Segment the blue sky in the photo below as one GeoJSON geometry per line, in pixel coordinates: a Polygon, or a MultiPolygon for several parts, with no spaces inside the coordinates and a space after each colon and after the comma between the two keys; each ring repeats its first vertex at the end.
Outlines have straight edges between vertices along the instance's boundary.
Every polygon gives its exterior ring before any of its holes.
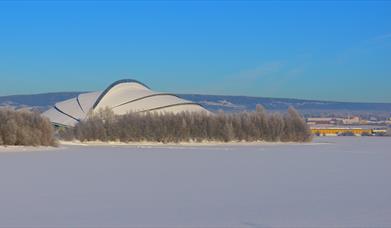
{"type": "Polygon", "coordinates": [[[132,78],[142,81],[155,90],[182,93],[220,94],[350,101],[391,102],[391,2],[386,1],[338,2],[240,2],[204,1],[180,2],[72,1],[47,1],[25,2],[0,1],[0,95],[39,93],[43,92],[103,90],[106,86],[117,79],[132,78]]]}

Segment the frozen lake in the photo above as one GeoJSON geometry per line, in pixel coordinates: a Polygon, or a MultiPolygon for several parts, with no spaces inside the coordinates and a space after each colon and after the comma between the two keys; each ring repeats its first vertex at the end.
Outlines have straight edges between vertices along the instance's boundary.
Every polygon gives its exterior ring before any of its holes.
{"type": "Polygon", "coordinates": [[[0,227],[133,227],[137,226],[176,227],[293,227],[328,227],[332,226],[391,227],[391,138],[363,137],[316,138],[313,144],[238,146],[145,146],[141,148],[134,146],[89,146],[65,145],[57,149],[35,149],[18,153],[22,148],[10,149],[0,148],[0,167],[0,227]]]}

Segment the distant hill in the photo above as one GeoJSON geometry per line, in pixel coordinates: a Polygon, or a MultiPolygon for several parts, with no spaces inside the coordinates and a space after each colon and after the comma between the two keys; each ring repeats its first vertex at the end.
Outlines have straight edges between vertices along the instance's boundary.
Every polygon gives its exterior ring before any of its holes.
{"type": "Polygon", "coordinates": [[[344,102],[325,101],[282,98],[269,98],[259,97],[237,96],[204,95],[197,95],[183,94],[182,97],[202,104],[211,109],[218,109],[221,107],[234,111],[235,110],[251,110],[255,109],[256,104],[262,104],[266,109],[273,110],[286,110],[290,105],[300,110],[338,110],[342,111],[346,110],[357,111],[380,111],[391,112],[391,103],[366,103],[344,102]]]}
{"type": "MultiPolygon", "coordinates": [[[[222,110],[232,112],[250,110],[254,110],[257,104],[261,104],[267,109],[273,111],[284,111],[290,106],[292,106],[299,110],[304,114],[323,114],[327,113],[342,114],[350,113],[369,114],[374,114],[388,117],[391,113],[391,103],[371,103],[339,102],[329,101],[307,100],[300,99],[278,98],[251,97],[245,96],[202,95],[191,94],[179,94],[179,97],[199,103],[209,110],[213,111],[222,110]]],[[[83,92],[58,92],[56,93],[51,93],[27,95],[22,95],[6,96],[0,97],[0,106],[9,106],[17,108],[34,108],[42,111],[46,110],[57,102],[72,98],[83,92]]]]}
{"type": "Polygon", "coordinates": [[[18,95],[4,96],[0,97],[0,106],[9,106],[17,108],[34,108],[39,110],[44,111],[48,109],[56,103],[65,100],[75,97],[84,92],[57,92],[55,93],[34,94],[30,95],[18,95]]]}

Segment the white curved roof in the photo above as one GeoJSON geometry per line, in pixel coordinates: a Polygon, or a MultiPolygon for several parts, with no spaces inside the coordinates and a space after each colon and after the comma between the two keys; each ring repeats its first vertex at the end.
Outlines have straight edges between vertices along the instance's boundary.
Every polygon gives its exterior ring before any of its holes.
{"type": "Polygon", "coordinates": [[[125,79],[113,83],[104,92],[94,92],[81,94],[77,97],[64,101],[55,104],[55,106],[42,114],[50,119],[51,122],[57,125],[73,126],[81,120],[85,119],[88,113],[103,108],[108,108],[112,109],[114,113],[120,115],[132,112],[145,112],[154,111],[164,113],[164,112],[177,113],[186,111],[191,112],[208,112],[202,106],[193,102],[182,99],[173,94],[156,92],[151,90],[149,87],[138,81],[130,79],[125,79]]]}

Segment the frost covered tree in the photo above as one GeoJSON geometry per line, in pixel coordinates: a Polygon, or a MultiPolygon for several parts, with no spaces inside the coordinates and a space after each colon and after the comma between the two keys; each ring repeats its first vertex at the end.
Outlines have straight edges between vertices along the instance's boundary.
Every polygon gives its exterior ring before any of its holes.
{"type": "Polygon", "coordinates": [[[10,109],[0,109],[0,143],[4,145],[25,145],[40,146],[38,145],[51,146],[56,145],[56,141],[54,137],[54,131],[52,126],[48,119],[44,118],[37,112],[27,111],[25,110],[21,111],[17,111],[10,109]]]}
{"type": "Polygon", "coordinates": [[[228,114],[221,111],[215,114],[182,112],[177,114],[149,112],[143,113],[129,113],[125,115],[118,116],[114,115],[112,111],[107,109],[91,114],[88,119],[80,122],[73,128],[64,129],[59,132],[60,137],[65,140],[76,139],[83,141],[91,141],[95,140],[106,141],[114,141],[131,142],[148,141],[168,143],[169,142],[186,142],[193,141],[197,142],[208,141],[219,141],[223,142],[236,141],[290,141],[303,142],[311,140],[311,133],[306,123],[296,110],[290,108],[287,114],[267,113],[265,109],[258,105],[255,112],[229,113],[228,114]]]}

